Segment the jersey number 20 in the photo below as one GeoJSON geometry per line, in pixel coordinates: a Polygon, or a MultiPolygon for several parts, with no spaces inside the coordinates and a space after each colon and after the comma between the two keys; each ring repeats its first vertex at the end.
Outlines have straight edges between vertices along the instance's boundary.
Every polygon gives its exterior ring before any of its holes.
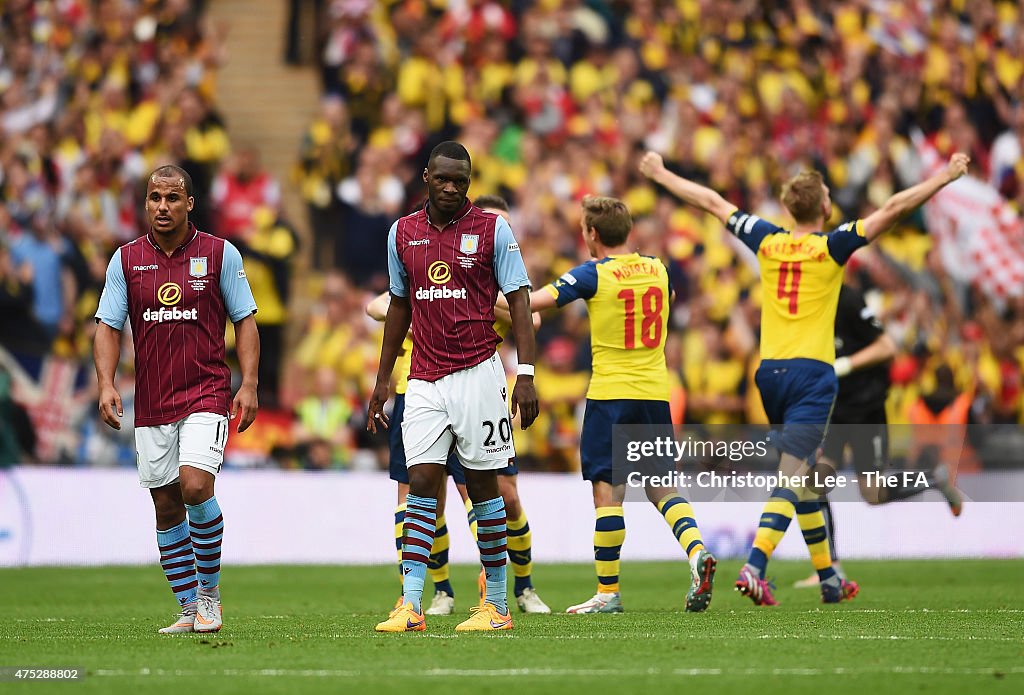
{"type": "MultiPolygon", "coordinates": [[[[652,286],[641,297],[641,303],[642,318],[640,328],[640,340],[644,347],[651,348],[657,348],[662,340],[663,322],[661,316],[664,303],[664,293],[660,287],[652,286]]],[[[629,349],[636,349],[636,310],[635,291],[631,289],[623,289],[616,296],[624,301],[625,318],[624,329],[624,348],[629,349]]]]}

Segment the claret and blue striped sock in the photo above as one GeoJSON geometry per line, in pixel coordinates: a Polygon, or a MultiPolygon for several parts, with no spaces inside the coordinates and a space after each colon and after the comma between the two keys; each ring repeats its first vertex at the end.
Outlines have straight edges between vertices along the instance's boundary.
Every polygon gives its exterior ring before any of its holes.
{"type": "Polygon", "coordinates": [[[433,498],[424,498],[409,494],[406,499],[406,511],[403,538],[402,558],[404,579],[403,591],[406,602],[410,602],[417,613],[421,613],[421,603],[427,568],[435,531],[437,500],[433,498]]]}
{"type": "Polygon", "coordinates": [[[199,593],[207,594],[219,599],[219,591],[221,564],[221,551],[224,525],[222,513],[215,496],[197,505],[186,505],[188,516],[189,530],[195,552],[197,575],[199,582],[199,593]]]}
{"type": "Polygon", "coordinates": [[[195,559],[187,521],[181,523],[167,530],[157,530],[157,537],[161,566],[176,598],[181,606],[197,602],[197,581],[195,565],[195,559]]]}
{"type": "Polygon", "coordinates": [[[486,601],[496,607],[501,614],[507,614],[507,573],[506,518],[504,501],[500,496],[493,499],[473,505],[477,523],[477,539],[481,562],[486,576],[486,601]]]}

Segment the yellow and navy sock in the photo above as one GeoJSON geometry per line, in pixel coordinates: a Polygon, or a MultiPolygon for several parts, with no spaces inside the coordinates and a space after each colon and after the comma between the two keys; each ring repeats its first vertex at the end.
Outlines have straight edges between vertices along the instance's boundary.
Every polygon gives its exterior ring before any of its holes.
{"type": "Polygon", "coordinates": [[[468,498],[464,500],[464,504],[467,514],[467,519],[472,536],[476,540],[478,536],[478,528],[477,513],[471,500],[468,498]]]}
{"type": "Polygon", "coordinates": [[[195,554],[197,575],[199,582],[198,592],[217,590],[220,582],[221,552],[224,523],[221,510],[215,496],[197,505],[185,505],[188,515],[189,530],[195,554]]]}
{"type": "Polygon", "coordinates": [[[831,560],[834,565],[839,562],[836,543],[835,532],[834,518],[831,511],[830,504],[827,497],[823,497],[819,503],[822,515],[825,523],[828,541],[831,560]]]}
{"type": "Polygon", "coordinates": [[[454,591],[450,581],[449,555],[450,539],[444,514],[437,516],[436,530],[428,564],[428,573],[434,585],[435,592],[442,591],[446,592],[449,596],[454,597],[454,591]]]}
{"type": "Polygon", "coordinates": [[[507,577],[506,518],[503,498],[499,497],[473,505],[475,511],[477,524],[477,542],[480,553],[480,559],[486,575],[486,602],[492,604],[503,614],[507,614],[507,577]]]}
{"type": "Polygon", "coordinates": [[[810,554],[812,563],[818,574],[819,580],[823,582],[835,576],[836,572],[832,566],[832,559],[828,541],[828,535],[824,518],[818,501],[805,501],[797,504],[795,508],[798,516],[798,522],[810,554]]]}
{"type": "Polygon", "coordinates": [[[157,536],[161,567],[180,606],[196,602],[198,585],[195,566],[195,559],[187,521],[181,523],[167,530],[157,530],[157,536]]]}
{"type": "Polygon", "coordinates": [[[421,602],[427,567],[435,531],[437,499],[425,498],[409,494],[406,499],[407,506],[403,534],[402,562],[403,566],[403,594],[406,602],[411,603],[417,613],[421,613],[421,602]]]}
{"type": "Polygon", "coordinates": [[[400,582],[403,574],[402,567],[402,543],[404,523],[406,508],[406,504],[402,503],[396,507],[394,515],[394,530],[395,546],[398,560],[397,566],[400,582]]]}
{"type": "Polygon", "coordinates": [[[673,534],[686,553],[688,558],[694,557],[704,546],[700,532],[695,519],[692,507],[687,500],[677,494],[673,493],[664,497],[656,506],[672,530],[673,534]]]}
{"type": "Polygon", "coordinates": [[[521,513],[518,519],[508,521],[507,528],[507,535],[508,555],[511,562],[514,576],[514,595],[519,598],[526,588],[532,588],[532,535],[525,512],[521,513]]]}
{"type": "Polygon", "coordinates": [[[769,559],[784,535],[795,513],[795,506],[798,502],[797,494],[793,490],[785,488],[776,488],[762,511],[759,524],[747,562],[763,579],[769,559]]]}
{"type": "Polygon", "coordinates": [[[596,518],[594,540],[595,568],[597,573],[599,593],[619,593],[620,554],[625,537],[625,526],[622,506],[609,506],[596,508],[596,518]]]}

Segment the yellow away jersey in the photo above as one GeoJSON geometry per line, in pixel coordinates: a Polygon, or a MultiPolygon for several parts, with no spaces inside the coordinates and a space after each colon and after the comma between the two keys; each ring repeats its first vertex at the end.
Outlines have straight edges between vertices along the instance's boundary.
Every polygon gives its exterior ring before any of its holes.
{"type": "Polygon", "coordinates": [[[403,342],[394,366],[395,391],[396,395],[405,394],[408,384],[408,378],[411,368],[412,345],[413,346],[411,335],[407,334],[403,342]]]}
{"type": "MultiPolygon", "coordinates": [[[[411,363],[412,349],[413,345],[411,335],[408,333],[402,344],[400,352],[394,367],[395,391],[396,395],[400,395],[406,393],[408,382],[408,378],[411,368],[411,363]]],[[[500,338],[504,339],[513,326],[509,323],[499,320],[493,324],[493,328],[500,338]]]]}
{"type": "Polygon", "coordinates": [[[659,259],[632,253],[588,262],[574,268],[545,288],[554,296],[559,307],[577,299],[585,299],[590,319],[592,354],[592,376],[586,398],[594,400],[628,399],[669,401],[669,381],[664,351],[667,333],[671,288],[666,268],[659,259]]]}
{"type": "Polygon", "coordinates": [[[762,314],[760,348],[761,360],[804,358],[817,360],[831,364],[835,362],[834,330],[838,299],[843,277],[843,266],[853,252],[867,244],[860,220],[845,223],[828,233],[815,233],[796,238],[790,232],[756,216],[737,211],[728,218],[726,227],[758,256],[762,285],[762,314]]]}

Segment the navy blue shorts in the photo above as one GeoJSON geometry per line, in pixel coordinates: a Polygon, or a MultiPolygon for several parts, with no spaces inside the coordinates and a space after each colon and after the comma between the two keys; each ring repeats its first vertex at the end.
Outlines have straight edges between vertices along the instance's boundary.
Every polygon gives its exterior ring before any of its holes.
{"type": "Polygon", "coordinates": [[[671,434],[671,412],[668,402],[655,400],[635,400],[631,399],[599,400],[587,399],[580,439],[581,466],[584,479],[593,482],[606,482],[610,484],[624,484],[629,471],[622,464],[613,476],[613,436],[616,425],[644,426],[649,425],[657,426],[650,430],[649,436],[637,431],[640,439],[651,439],[660,435],[671,434]]]}
{"type": "Polygon", "coordinates": [[[756,373],[755,380],[771,425],[782,425],[782,434],[775,440],[780,450],[805,460],[814,453],[822,442],[829,422],[838,387],[838,382],[832,365],[816,360],[801,358],[778,360],[763,360],[756,373]]]}
{"type": "MultiPolygon", "coordinates": [[[[409,484],[409,478],[404,446],[402,439],[402,422],[404,417],[405,403],[405,394],[396,394],[394,401],[394,406],[392,414],[389,420],[389,477],[398,483],[409,484]]],[[[457,484],[466,485],[464,469],[454,451],[449,454],[446,464],[447,472],[457,484]]],[[[499,475],[516,475],[518,472],[514,458],[507,468],[496,471],[499,475]]]]}

